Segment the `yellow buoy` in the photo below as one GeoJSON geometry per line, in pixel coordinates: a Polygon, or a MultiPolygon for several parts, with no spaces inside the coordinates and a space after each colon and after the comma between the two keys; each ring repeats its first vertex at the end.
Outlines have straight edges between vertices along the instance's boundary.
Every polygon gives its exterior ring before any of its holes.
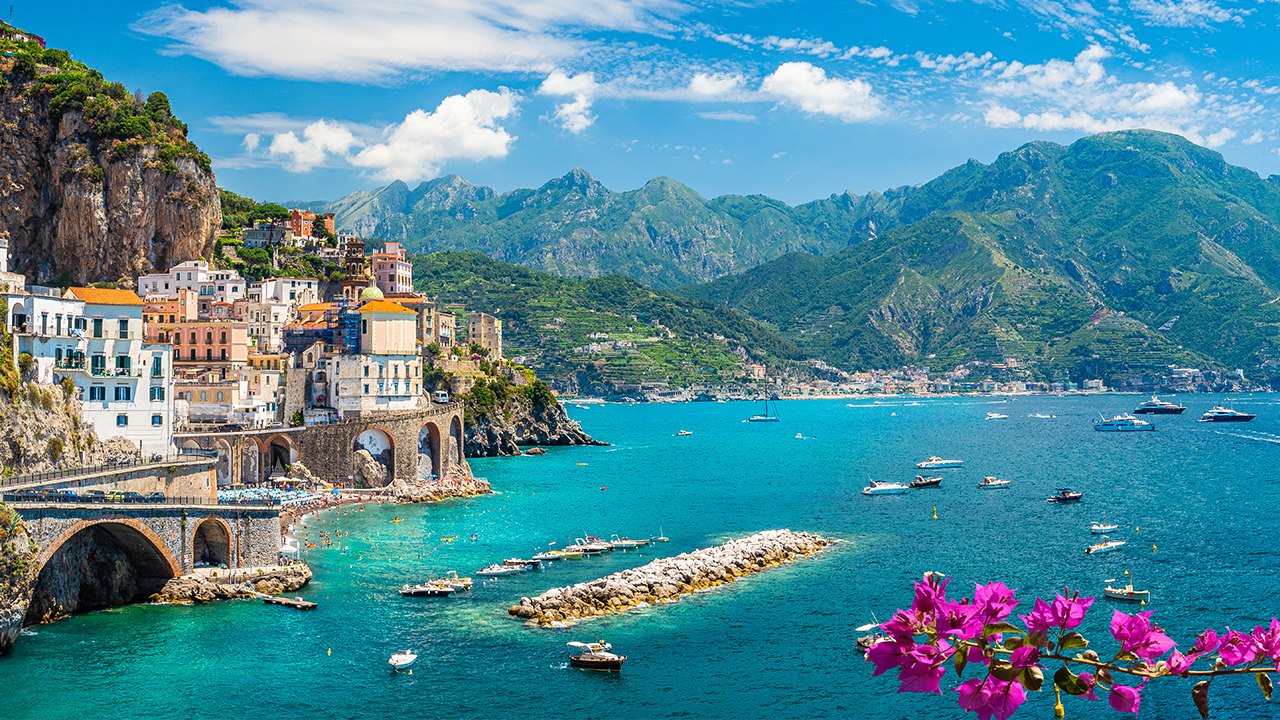
{"type": "Polygon", "coordinates": [[[1157,550],[1157,547],[1154,543],[1153,546],[1153,552],[1157,550]]]}
{"type": "Polygon", "coordinates": [[[933,509],[933,519],[935,520],[939,519],[937,517],[936,506],[934,506],[933,509]]]}
{"type": "Polygon", "coordinates": [[[333,649],[329,648],[327,654],[331,656],[332,652],[332,650],[333,649]]]}

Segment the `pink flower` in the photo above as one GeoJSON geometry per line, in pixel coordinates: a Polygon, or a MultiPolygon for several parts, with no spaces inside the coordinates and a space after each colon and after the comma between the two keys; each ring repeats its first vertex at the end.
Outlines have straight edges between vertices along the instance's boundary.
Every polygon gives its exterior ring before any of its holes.
{"type": "Polygon", "coordinates": [[[953,653],[953,648],[943,641],[936,647],[932,645],[919,645],[904,658],[899,676],[900,684],[899,692],[940,693],[939,684],[946,671],[946,663],[953,653]]]}
{"type": "Polygon", "coordinates": [[[1055,627],[1070,630],[1078,626],[1084,618],[1085,614],[1094,601],[1094,598],[1068,598],[1058,594],[1051,606],[1037,597],[1032,613],[1018,616],[1026,623],[1028,631],[1048,630],[1055,627]]]}
{"type": "Polygon", "coordinates": [[[1260,625],[1255,628],[1251,636],[1257,650],[1258,657],[1265,657],[1275,660],[1280,660],[1280,621],[1273,617],[1269,628],[1264,630],[1260,625]]]}
{"type": "Polygon", "coordinates": [[[1097,701],[1098,699],[1095,694],[1094,691],[1097,685],[1096,681],[1092,673],[1082,672],[1079,676],[1081,680],[1085,683],[1088,688],[1087,692],[1079,696],[1092,701],[1097,701]]]}
{"type": "Polygon", "coordinates": [[[974,602],[980,609],[978,615],[984,625],[1004,621],[1016,607],[1018,603],[1014,598],[1015,590],[1008,589],[1002,582],[994,582],[985,586],[975,585],[974,602]]]}
{"type": "Polygon", "coordinates": [[[1119,712],[1127,712],[1138,713],[1141,700],[1140,692],[1145,687],[1146,681],[1134,688],[1116,683],[1111,686],[1108,698],[1109,703],[1113,709],[1119,712]]]}
{"type": "Polygon", "coordinates": [[[1037,662],[1040,658],[1040,648],[1031,646],[1026,646],[1015,649],[1012,653],[1010,659],[1011,666],[1017,668],[1024,668],[1034,666],[1040,667],[1037,662]]]}
{"type": "Polygon", "coordinates": [[[1232,631],[1228,628],[1228,632],[1222,637],[1218,649],[1221,658],[1229,665],[1234,665],[1253,661],[1257,656],[1257,650],[1251,637],[1237,631],[1232,631]]]}
{"type": "Polygon", "coordinates": [[[1195,644],[1192,650],[1193,653],[1201,655],[1215,651],[1219,644],[1219,639],[1215,631],[1211,629],[1206,629],[1202,634],[1198,636],[1195,644]]]}
{"type": "Polygon", "coordinates": [[[1201,655],[1193,652],[1189,655],[1185,656],[1180,652],[1175,650],[1171,655],[1167,662],[1167,668],[1170,675],[1178,675],[1188,670],[1201,655]]]}
{"type": "Polygon", "coordinates": [[[915,583],[916,593],[911,609],[932,615],[936,610],[937,602],[946,602],[945,587],[951,578],[943,578],[939,581],[940,576],[932,574],[925,574],[921,582],[915,583]]]}
{"type": "Polygon", "coordinates": [[[959,704],[963,709],[977,713],[979,720],[990,720],[993,716],[999,720],[1008,720],[1026,698],[1026,692],[1020,683],[1001,681],[993,677],[988,677],[984,680],[974,679],[963,683],[955,690],[959,695],[959,704]]]}
{"type": "Polygon", "coordinates": [[[1054,619],[1051,606],[1039,598],[1037,598],[1031,613],[1019,616],[1023,621],[1029,633],[1041,630],[1046,630],[1057,625],[1054,619]]]}
{"type": "Polygon", "coordinates": [[[1111,623],[1111,631],[1114,637],[1121,642],[1121,650],[1131,652],[1144,659],[1155,659],[1174,647],[1174,642],[1161,632],[1160,628],[1149,623],[1152,612],[1139,613],[1128,615],[1116,610],[1111,623]]]}
{"type": "Polygon", "coordinates": [[[915,648],[915,642],[909,638],[905,639],[898,639],[875,643],[867,650],[866,659],[875,665],[876,669],[873,673],[873,677],[878,676],[892,668],[901,667],[915,648]]]}
{"type": "Polygon", "coordinates": [[[924,634],[933,622],[932,614],[913,609],[909,610],[898,610],[889,621],[882,624],[882,630],[894,638],[909,639],[917,635],[924,634]]]}
{"type": "Polygon", "coordinates": [[[936,634],[940,638],[956,637],[967,640],[977,637],[983,628],[983,624],[978,615],[980,609],[977,605],[955,603],[943,600],[938,602],[936,606],[936,634]]]}

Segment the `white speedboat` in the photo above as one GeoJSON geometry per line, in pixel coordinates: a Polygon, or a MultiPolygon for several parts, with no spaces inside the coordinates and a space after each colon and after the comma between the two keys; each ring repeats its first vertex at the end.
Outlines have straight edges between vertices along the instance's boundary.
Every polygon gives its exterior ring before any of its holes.
{"type": "Polygon", "coordinates": [[[1106,513],[1104,510],[1104,520],[1100,523],[1096,522],[1091,524],[1090,528],[1091,534],[1105,534],[1117,530],[1119,525],[1108,523],[1106,513]]]}
{"type": "Polygon", "coordinates": [[[691,431],[683,430],[681,430],[676,433],[676,436],[689,436],[693,434],[691,431]]]}
{"type": "Polygon", "coordinates": [[[1256,415],[1248,414],[1237,411],[1218,405],[1203,414],[1198,420],[1198,422],[1245,422],[1254,419],[1256,415]]]}
{"type": "Polygon", "coordinates": [[[577,538],[570,547],[587,555],[598,555],[612,550],[613,546],[607,543],[599,542],[597,538],[586,538],[588,539],[577,538]]]}
{"type": "Polygon", "coordinates": [[[1008,415],[992,412],[988,412],[985,419],[989,420],[1006,419],[1008,418],[1008,415]]]}
{"type": "Polygon", "coordinates": [[[403,585],[399,592],[400,595],[408,597],[447,597],[453,595],[457,590],[455,587],[437,584],[433,582],[415,585],[403,585]]]}
{"type": "Polygon", "coordinates": [[[916,467],[920,469],[931,469],[952,468],[961,467],[963,464],[963,460],[945,459],[935,456],[930,456],[924,461],[916,463],[916,467]]]}
{"type": "Polygon", "coordinates": [[[452,570],[446,572],[445,577],[436,579],[431,581],[432,584],[451,587],[460,592],[466,590],[470,590],[473,585],[473,580],[469,577],[459,577],[456,571],[452,570]]]}
{"type": "Polygon", "coordinates": [[[1142,403],[1132,412],[1136,414],[1180,414],[1186,410],[1186,406],[1181,406],[1174,403],[1160,400],[1156,396],[1152,396],[1151,400],[1142,403]]]}
{"type": "Polygon", "coordinates": [[[407,650],[402,653],[398,653],[391,655],[388,662],[394,671],[404,670],[409,668],[415,663],[418,656],[409,650],[407,650]]]}
{"type": "Polygon", "coordinates": [[[1109,540],[1108,536],[1104,535],[1101,542],[1091,545],[1086,551],[1087,554],[1095,554],[1116,551],[1128,543],[1125,541],[1113,541],[1109,540]]]}
{"type": "Polygon", "coordinates": [[[1145,431],[1155,431],[1155,425],[1128,414],[1121,414],[1109,419],[1101,419],[1093,423],[1094,431],[1124,432],[1145,431]]]}
{"type": "Polygon", "coordinates": [[[610,538],[609,542],[614,548],[626,550],[639,548],[648,545],[651,540],[634,540],[627,538],[619,538],[618,534],[613,534],[610,538]]]}
{"type": "Polygon", "coordinates": [[[605,672],[619,672],[627,656],[620,656],[610,652],[612,644],[600,642],[585,643],[575,642],[567,642],[567,646],[577,651],[569,653],[570,666],[582,669],[605,672]]]}
{"type": "MultiPolygon", "coordinates": [[[[1126,585],[1118,587],[1114,587],[1108,584],[1104,589],[1104,595],[1109,598],[1122,600],[1139,601],[1145,603],[1149,599],[1150,593],[1148,590],[1139,590],[1134,588],[1133,581],[1133,577],[1129,570],[1125,572],[1129,579],[1126,585]]],[[[1109,583],[1116,582],[1116,579],[1108,579],[1103,582],[1109,583]]]]}
{"type": "Polygon", "coordinates": [[[977,485],[981,489],[1001,489],[1006,488],[1010,485],[1011,481],[1006,479],[1001,479],[991,476],[987,476],[977,485]]]}
{"type": "Polygon", "coordinates": [[[869,480],[869,486],[862,489],[862,494],[867,495],[896,494],[904,493],[909,490],[909,486],[897,483],[885,483],[869,480]]]}
{"type": "Polygon", "coordinates": [[[504,576],[517,574],[526,570],[522,567],[518,567],[501,564],[494,564],[476,572],[477,575],[489,577],[504,576]]]}

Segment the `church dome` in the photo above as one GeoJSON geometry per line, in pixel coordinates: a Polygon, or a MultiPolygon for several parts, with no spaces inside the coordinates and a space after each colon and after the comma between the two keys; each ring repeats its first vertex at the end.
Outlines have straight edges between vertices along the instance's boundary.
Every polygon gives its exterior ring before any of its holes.
{"type": "Polygon", "coordinates": [[[360,297],[362,301],[367,300],[377,300],[384,299],[384,294],[376,285],[371,284],[363,290],[360,297]]]}

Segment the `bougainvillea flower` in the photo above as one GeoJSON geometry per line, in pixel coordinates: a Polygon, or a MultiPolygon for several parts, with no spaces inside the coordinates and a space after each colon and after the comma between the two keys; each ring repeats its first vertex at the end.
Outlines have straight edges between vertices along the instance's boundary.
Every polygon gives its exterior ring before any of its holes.
{"type": "Polygon", "coordinates": [[[1031,614],[1018,616],[1025,622],[1029,632],[1059,628],[1066,630],[1074,629],[1083,621],[1085,614],[1096,598],[1068,598],[1058,594],[1051,606],[1038,598],[1031,614]]]}
{"type": "Polygon", "coordinates": [[[1092,673],[1083,672],[1078,676],[1085,684],[1088,688],[1088,691],[1079,696],[1088,700],[1095,701],[1099,700],[1094,693],[1097,683],[1092,673]]]}
{"type": "Polygon", "coordinates": [[[899,692],[940,693],[939,684],[946,671],[946,664],[953,653],[953,649],[948,643],[942,642],[938,646],[928,645],[919,645],[903,659],[899,676],[900,684],[899,692]]]}
{"type": "Polygon", "coordinates": [[[936,604],[941,601],[946,601],[945,588],[951,578],[943,578],[939,581],[939,575],[925,574],[921,582],[915,583],[916,594],[911,609],[925,613],[932,614],[936,611],[936,604]]]}
{"type": "Polygon", "coordinates": [[[1280,660],[1280,621],[1273,617],[1269,628],[1265,629],[1258,625],[1251,635],[1257,651],[1257,657],[1265,657],[1275,660],[1280,660]]]}
{"type": "Polygon", "coordinates": [[[915,642],[910,639],[894,639],[873,644],[867,651],[866,660],[872,662],[876,668],[872,676],[878,676],[890,669],[901,667],[915,648],[915,642]]]}
{"type": "Polygon", "coordinates": [[[1035,666],[1039,667],[1038,662],[1040,658],[1040,648],[1031,646],[1024,646],[1016,649],[1011,654],[1010,661],[1011,667],[1020,668],[1035,666]]]}
{"type": "Polygon", "coordinates": [[[1220,641],[1218,636],[1214,630],[1210,629],[1206,629],[1202,634],[1198,636],[1193,648],[1192,653],[1201,655],[1212,652],[1217,649],[1220,641]]]}
{"type": "Polygon", "coordinates": [[[1237,631],[1231,631],[1229,627],[1227,632],[1220,641],[1218,651],[1222,659],[1229,665],[1234,665],[1253,661],[1257,656],[1257,650],[1251,637],[1237,631]]]}
{"type": "Polygon", "coordinates": [[[1047,630],[1057,625],[1052,614],[1052,607],[1039,598],[1037,598],[1031,613],[1019,616],[1023,621],[1029,633],[1041,630],[1047,630]]]}
{"type": "Polygon", "coordinates": [[[1004,621],[1016,607],[1018,603],[1014,598],[1015,590],[1009,589],[1001,582],[994,582],[984,586],[975,584],[974,602],[980,609],[978,615],[984,625],[1004,621]]]}
{"type": "Polygon", "coordinates": [[[1111,632],[1116,639],[1121,642],[1121,650],[1131,652],[1144,659],[1155,659],[1174,647],[1175,643],[1162,632],[1158,626],[1150,624],[1151,611],[1127,615],[1118,610],[1114,612],[1111,624],[1111,632]]]}
{"type": "Polygon", "coordinates": [[[896,611],[891,619],[881,625],[882,630],[891,636],[902,639],[910,639],[917,635],[924,634],[933,623],[933,614],[914,610],[900,610],[896,611]]]}
{"type": "Polygon", "coordinates": [[[954,637],[967,640],[977,637],[983,628],[983,621],[978,617],[979,607],[971,604],[961,604],[942,600],[936,604],[936,633],[939,638],[954,637]]]}
{"type": "Polygon", "coordinates": [[[1139,710],[1141,699],[1141,691],[1145,686],[1146,681],[1136,687],[1130,687],[1116,683],[1111,686],[1108,698],[1109,703],[1113,709],[1119,712],[1130,712],[1136,715],[1139,710]]]}
{"type": "Polygon", "coordinates": [[[1189,669],[1200,656],[1200,653],[1192,653],[1185,656],[1180,652],[1175,650],[1167,661],[1167,668],[1169,673],[1173,675],[1178,675],[1189,669]]]}
{"type": "Polygon", "coordinates": [[[989,677],[984,680],[974,679],[961,684],[956,690],[959,695],[959,705],[967,711],[975,712],[980,720],[990,720],[993,716],[999,720],[1008,720],[1026,698],[1026,692],[1020,683],[1001,681],[993,677],[989,677]]]}

